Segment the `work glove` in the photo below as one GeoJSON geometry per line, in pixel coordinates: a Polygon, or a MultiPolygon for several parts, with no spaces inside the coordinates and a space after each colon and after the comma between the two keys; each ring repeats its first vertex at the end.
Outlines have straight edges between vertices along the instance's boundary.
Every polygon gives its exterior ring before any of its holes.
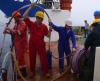
{"type": "Polygon", "coordinates": [[[49,30],[50,31],[52,31],[52,27],[50,25],[49,30]]]}

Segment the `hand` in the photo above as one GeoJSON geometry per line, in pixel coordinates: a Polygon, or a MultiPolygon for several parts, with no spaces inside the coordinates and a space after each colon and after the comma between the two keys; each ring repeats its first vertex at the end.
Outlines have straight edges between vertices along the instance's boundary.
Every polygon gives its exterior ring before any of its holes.
{"type": "Polygon", "coordinates": [[[7,29],[5,29],[3,33],[4,34],[8,33],[9,35],[10,31],[7,29]]]}
{"type": "Polygon", "coordinates": [[[76,52],[76,48],[72,48],[72,52],[76,52]]]}
{"type": "Polygon", "coordinates": [[[48,18],[48,22],[51,22],[51,20],[52,19],[48,18]]]}
{"type": "Polygon", "coordinates": [[[52,31],[52,27],[49,27],[49,31],[52,31]]]}
{"type": "Polygon", "coordinates": [[[11,28],[6,27],[5,30],[11,31],[11,28]]]}
{"type": "Polygon", "coordinates": [[[3,33],[3,34],[10,33],[10,29],[6,27],[3,33]]]}
{"type": "Polygon", "coordinates": [[[10,32],[14,32],[13,29],[6,27],[5,30],[10,32]]]}

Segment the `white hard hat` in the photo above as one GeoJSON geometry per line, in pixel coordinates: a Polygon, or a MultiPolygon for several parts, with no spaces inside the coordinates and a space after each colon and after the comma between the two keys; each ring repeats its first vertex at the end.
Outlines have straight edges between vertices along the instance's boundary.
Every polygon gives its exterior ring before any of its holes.
{"type": "Polygon", "coordinates": [[[70,20],[66,20],[65,23],[66,25],[71,26],[72,26],[72,21],[70,20]]]}

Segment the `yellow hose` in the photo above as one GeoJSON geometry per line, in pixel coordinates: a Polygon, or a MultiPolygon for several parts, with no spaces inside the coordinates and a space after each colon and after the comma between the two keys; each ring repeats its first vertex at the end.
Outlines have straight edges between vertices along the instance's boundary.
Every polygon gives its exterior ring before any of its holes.
{"type": "Polygon", "coordinates": [[[19,75],[23,81],[27,81],[23,76],[20,71],[18,63],[16,59],[16,57],[14,53],[12,51],[11,54],[13,58],[16,69],[19,75]]]}

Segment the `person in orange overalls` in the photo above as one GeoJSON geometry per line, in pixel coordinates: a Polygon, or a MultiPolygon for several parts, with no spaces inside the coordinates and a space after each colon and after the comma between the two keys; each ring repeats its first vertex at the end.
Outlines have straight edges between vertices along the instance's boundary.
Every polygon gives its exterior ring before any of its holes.
{"type": "Polygon", "coordinates": [[[34,21],[32,21],[27,17],[26,16],[25,21],[28,26],[30,34],[29,44],[29,48],[30,62],[30,68],[31,76],[34,76],[35,74],[35,70],[36,60],[36,56],[38,52],[39,55],[41,64],[43,72],[43,75],[47,77],[48,75],[49,77],[48,70],[48,66],[47,57],[45,45],[44,38],[44,36],[48,36],[48,31],[49,33],[47,26],[43,23],[42,22],[44,18],[44,13],[42,11],[38,11],[37,13],[36,11],[35,18],[36,16],[36,21],[32,22],[34,21]]]}
{"type": "Polygon", "coordinates": [[[14,28],[13,29],[9,28],[6,28],[4,32],[5,33],[6,33],[10,34],[14,36],[13,43],[15,48],[16,58],[17,58],[20,70],[23,76],[26,76],[26,69],[25,58],[24,60],[25,53],[27,49],[27,26],[23,20],[21,18],[21,14],[19,12],[15,11],[12,13],[12,16],[14,16],[15,24],[14,28]]]}

